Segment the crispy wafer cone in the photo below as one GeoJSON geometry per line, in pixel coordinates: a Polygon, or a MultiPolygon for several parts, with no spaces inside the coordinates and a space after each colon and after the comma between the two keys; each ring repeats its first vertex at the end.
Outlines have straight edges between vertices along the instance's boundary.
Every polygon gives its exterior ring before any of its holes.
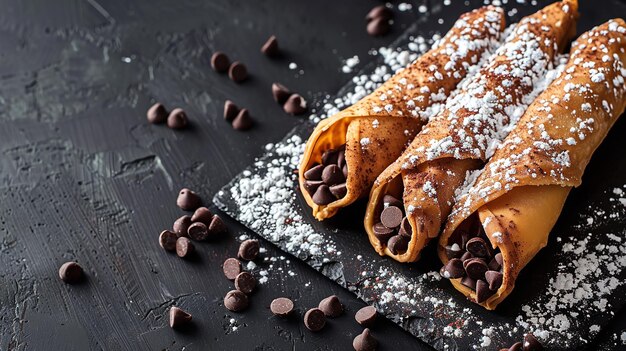
{"type": "MultiPolygon", "coordinates": [[[[444,264],[449,261],[445,247],[458,241],[464,230],[477,220],[494,251],[502,254],[502,285],[480,304],[488,309],[493,309],[508,296],[513,289],[518,274],[547,242],[549,233],[561,212],[563,205],[570,190],[581,183],[582,174],[592,155],[626,106],[626,89],[624,82],[626,75],[626,25],[623,20],[617,19],[606,23],[584,34],[573,44],[570,57],[564,71],[530,106],[516,127],[504,141],[471,187],[456,203],[439,243],[439,255],[444,264]]],[[[454,287],[475,302],[480,300],[475,291],[460,283],[460,279],[452,279],[454,287]]]]}
{"type": "Polygon", "coordinates": [[[368,193],[374,180],[382,170],[396,159],[416,134],[438,103],[442,102],[464,77],[469,69],[475,66],[483,54],[495,46],[504,27],[504,14],[500,8],[487,6],[463,15],[435,47],[387,81],[375,91],[350,107],[319,123],[308,140],[299,169],[299,185],[305,200],[313,210],[314,216],[319,220],[331,217],[341,208],[347,206],[368,193]],[[305,188],[305,172],[322,161],[322,156],[325,151],[344,146],[347,165],[346,195],[326,205],[317,205],[312,196],[305,188]]]}
{"type": "Polygon", "coordinates": [[[504,43],[473,78],[460,87],[460,92],[448,100],[444,109],[430,121],[416,137],[402,155],[377,178],[371,192],[365,219],[365,227],[372,245],[379,254],[390,256],[400,262],[416,261],[421,251],[432,238],[437,237],[453,205],[454,193],[464,182],[467,172],[479,168],[488,159],[491,148],[506,136],[528,105],[537,94],[537,88],[545,77],[559,51],[563,50],[575,33],[577,14],[577,1],[566,0],[551,5],[532,15],[523,18],[507,38],[504,43]],[[383,200],[385,193],[403,199],[405,214],[412,228],[407,250],[394,252],[374,234],[374,226],[379,220],[383,207],[383,200]]]}

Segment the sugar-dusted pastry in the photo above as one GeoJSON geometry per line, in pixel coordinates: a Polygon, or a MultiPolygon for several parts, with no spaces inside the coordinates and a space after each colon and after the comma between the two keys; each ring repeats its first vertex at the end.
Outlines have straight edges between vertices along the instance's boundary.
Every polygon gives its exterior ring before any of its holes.
{"type": "Polygon", "coordinates": [[[376,90],[350,107],[320,122],[308,140],[299,169],[299,184],[303,195],[318,221],[332,216],[340,209],[367,195],[375,178],[391,163],[396,159],[421,128],[428,116],[432,114],[435,106],[445,100],[472,67],[476,66],[482,55],[495,47],[504,28],[505,23],[503,11],[497,7],[487,6],[462,15],[449,32],[429,51],[391,78],[376,90]]]}
{"type": "Polygon", "coordinates": [[[530,106],[517,125],[500,146],[472,185],[457,201],[439,242],[439,255],[445,266],[442,270],[443,277],[450,278],[455,288],[472,300],[488,309],[493,309],[511,293],[519,273],[547,242],[548,235],[560,214],[566,198],[573,187],[580,185],[584,170],[594,152],[626,106],[626,25],[622,19],[608,22],[584,34],[573,44],[568,62],[563,72],[530,106]]]}
{"type": "Polygon", "coordinates": [[[488,60],[478,73],[460,87],[459,92],[447,100],[444,109],[430,120],[400,157],[379,176],[372,188],[364,222],[371,244],[379,254],[390,256],[399,262],[412,262],[418,259],[421,251],[431,239],[437,237],[452,207],[455,191],[461,187],[468,171],[481,168],[493,152],[494,146],[504,139],[528,106],[538,94],[558,53],[563,50],[575,33],[577,15],[577,1],[565,0],[551,5],[521,20],[508,35],[504,43],[488,60]]]}

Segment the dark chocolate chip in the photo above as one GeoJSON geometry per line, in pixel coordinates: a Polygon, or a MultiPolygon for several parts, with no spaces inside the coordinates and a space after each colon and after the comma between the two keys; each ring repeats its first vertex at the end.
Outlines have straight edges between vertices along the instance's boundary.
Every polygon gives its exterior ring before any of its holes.
{"type": "Polygon", "coordinates": [[[168,251],[175,251],[176,247],[177,235],[171,231],[165,230],[163,231],[162,231],[159,237],[159,243],[162,248],[168,251]]]}
{"type": "Polygon", "coordinates": [[[382,36],[386,34],[390,31],[391,27],[389,21],[389,20],[382,18],[379,17],[372,20],[367,24],[367,32],[372,36],[382,36]]]}
{"type": "Polygon", "coordinates": [[[250,116],[248,109],[241,109],[232,122],[232,127],[236,130],[244,131],[245,130],[249,130],[253,125],[253,121],[251,117],[250,116]]]}
{"type": "Polygon", "coordinates": [[[174,222],[173,227],[173,232],[179,237],[185,237],[189,234],[187,232],[189,227],[192,223],[191,217],[187,215],[184,215],[179,218],[174,222]]]}
{"type": "Polygon", "coordinates": [[[289,114],[294,115],[300,115],[306,112],[307,108],[306,101],[298,94],[294,93],[286,101],[283,106],[284,111],[289,114]]]}
{"type": "Polygon", "coordinates": [[[488,269],[487,265],[482,259],[478,258],[472,258],[463,262],[467,275],[473,279],[477,280],[480,279],[484,279],[485,273],[488,269]]]}
{"type": "Polygon", "coordinates": [[[401,223],[399,231],[399,234],[407,237],[410,239],[412,236],[412,228],[410,224],[410,222],[407,217],[404,217],[401,223]]]}
{"type": "Polygon", "coordinates": [[[228,70],[228,74],[230,79],[237,83],[243,82],[243,81],[247,79],[248,75],[247,69],[245,65],[238,61],[234,61],[230,66],[228,70]]]}
{"type": "Polygon", "coordinates": [[[179,328],[191,322],[192,318],[192,315],[181,309],[174,306],[170,308],[169,315],[169,323],[170,327],[174,329],[179,328]]]}
{"type": "Polygon", "coordinates": [[[288,298],[282,297],[281,298],[277,298],[272,301],[270,305],[270,309],[273,314],[279,316],[284,317],[289,315],[293,312],[294,305],[293,301],[288,298]]]}
{"type": "Polygon", "coordinates": [[[457,258],[452,258],[446,265],[444,271],[444,276],[445,278],[454,279],[461,278],[465,275],[465,271],[463,265],[463,261],[457,258]]]}
{"type": "Polygon", "coordinates": [[[345,164],[342,169],[343,174],[346,179],[348,176],[348,168],[347,164],[345,164]]]}
{"type": "Polygon", "coordinates": [[[332,295],[320,301],[318,308],[324,313],[326,317],[333,318],[340,316],[344,310],[343,306],[336,295],[332,295]]]}
{"type": "Polygon", "coordinates": [[[347,193],[347,190],[346,183],[342,183],[340,184],[334,185],[329,187],[330,192],[338,199],[344,198],[347,193]]]}
{"type": "Polygon", "coordinates": [[[274,57],[278,55],[280,51],[276,37],[272,35],[261,48],[261,52],[266,55],[270,57],[274,57]]]}
{"type": "Polygon", "coordinates": [[[409,241],[407,237],[400,235],[396,235],[392,237],[388,241],[387,245],[390,251],[395,255],[400,254],[398,253],[403,253],[407,250],[409,241]]]}
{"type": "Polygon", "coordinates": [[[324,184],[323,181],[319,180],[314,181],[312,180],[305,180],[304,183],[304,188],[306,189],[309,194],[313,195],[320,185],[324,184]]]}
{"type": "Polygon", "coordinates": [[[373,226],[373,230],[374,234],[379,241],[384,244],[386,244],[390,238],[394,235],[395,235],[395,231],[396,230],[385,227],[381,222],[377,223],[373,226]]]}
{"type": "Polygon", "coordinates": [[[276,82],[272,84],[272,94],[275,101],[281,105],[284,105],[291,95],[291,93],[288,88],[281,84],[276,82]]]}
{"type": "Polygon", "coordinates": [[[329,186],[342,183],[346,180],[344,178],[340,168],[336,165],[332,164],[325,167],[322,173],[322,181],[329,186]]]}
{"type": "Polygon", "coordinates": [[[497,261],[495,258],[492,258],[488,265],[489,269],[495,271],[500,271],[501,267],[501,266],[497,261]]]}
{"type": "Polygon", "coordinates": [[[376,309],[372,306],[365,306],[357,311],[355,315],[355,321],[362,326],[367,327],[371,327],[375,323],[378,314],[376,309]]]}
{"type": "Polygon", "coordinates": [[[321,180],[323,171],[324,169],[324,165],[315,165],[304,173],[304,175],[305,179],[310,180],[321,180]]]}
{"type": "Polygon", "coordinates": [[[523,349],[523,351],[540,351],[544,349],[540,342],[536,339],[532,333],[529,333],[524,336],[523,349]]]}
{"type": "Polygon", "coordinates": [[[238,259],[234,258],[229,258],[224,261],[223,266],[223,270],[224,274],[229,280],[233,280],[241,273],[242,269],[241,263],[238,259]]]}
{"type": "Polygon", "coordinates": [[[188,231],[188,236],[192,239],[198,241],[203,241],[207,239],[209,232],[208,234],[208,229],[206,225],[204,223],[200,222],[196,222],[189,226],[188,231]]]}
{"type": "Polygon", "coordinates": [[[378,343],[376,339],[372,336],[370,330],[367,328],[365,328],[362,333],[356,336],[353,341],[353,348],[357,351],[375,351],[377,347],[378,343]]]}
{"type": "Polygon", "coordinates": [[[344,147],[338,152],[337,159],[337,163],[338,167],[342,168],[348,164],[346,164],[345,153],[345,144],[344,147]]]}
{"type": "Polygon", "coordinates": [[[473,290],[475,290],[476,286],[476,280],[473,279],[467,276],[461,280],[461,284],[473,290]]]}
{"type": "Polygon", "coordinates": [[[81,281],[84,273],[82,267],[78,263],[74,262],[67,262],[60,266],[58,274],[61,280],[69,284],[73,284],[77,283],[81,281]]]}
{"type": "Polygon", "coordinates": [[[241,243],[238,251],[238,255],[241,259],[249,261],[256,259],[258,255],[260,250],[260,246],[258,240],[248,239],[241,243]]]}
{"type": "Polygon", "coordinates": [[[323,184],[319,186],[315,192],[312,197],[313,202],[318,205],[326,205],[337,200],[335,196],[331,193],[329,188],[327,185],[323,184]]]}
{"type": "Polygon", "coordinates": [[[384,207],[394,206],[399,208],[403,208],[403,204],[400,200],[393,196],[388,194],[386,194],[385,196],[384,194],[383,201],[384,207]]]}
{"type": "Polygon", "coordinates": [[[485,281],[481,280],[477,280],[475,289],[476,291],[476,300],[479,304],[485,301],[491,296],[495,293],[489,289],[488,285],[485,281]]]}
{"type": "Polygon", "coordinates": [[[233,121],[240,111],[240,110],[232,101],[228,100],[226,100],[224,104],[224,110],[223,115],[225,120],[231,122],[233,121]]]}
{"type": "Polygon", "coordinates": [[[211,211],[208,208],[204,207],[200,207],[195,210],[195,211],[191,217],[191,221],[194,222],[199,222],[203,223],[208,226],[211,222],[213,215],[211,211]]]}
{"type": "Polygon", "coordinates": [[[166,122],[168,115],[167,111],[164,106],[160,103],[156,102],[153,106],[148,109],[147,114],[147,118],[149,122],[154,124],[158,124],[166,122]]]}
{"type": "Polygon", "coordinates": [[[210,225],[208,227],[209,235],[213,237],[228,233],[228,228],[222,219],[217,215],[213,215],[210,225]]]}
{"type": "Polygon", "coordinates": [[[217,72],[222,73],[227,72],[230,65],[230,61],[228,57],[223,53],[218,51],[213,54],[211,58],[211,64],[212,68],[217,72]]]}
{"type": "Polygon", "coordinates": [[[384,5],[380,5],[371,9],[367,15],[366,14],[366,19],[368,22],[374,19],[379,18],[390,20],[393,16],[393,12],[388,8],[384,5]]]}
{"type": "Polygon", "coordinates": [[[320,331],[324,327],[326,323],[326,318],[324,312],[318,308],[312,308],[305,313],[304,318],[304,323],[307,329],[314,332],[320,331]]]}
{"type": "Polygon", "coordinates": [[[382,224],[389,228],[397,228],[401,224],[403,217],[402,211],[399,207],[393,206],[385,207],[381,213],[380,217],[382,224]]]}
{"type": "Polygon", "coordinates": [[[473,257],[470,252],[465,252],[462,254],[460,259],[464,262],[473,257]]]}
{"type": "Polygon", "coordinates": [[[478,237],[473,238],[468,240],[466,246],[466,250],[471,253],[475,257],[480,257],[484,258],[490,256],[490,251],[486,243],[483,239],[478,237]]]}
{"type": "Polygon", "coordinates": [[[503,280],[503,274],[497,271],[488,271],[486,272],[485,273],[485,279],[489,285],[489,289],[495,291],[499,289],[502,284],[503,280]]]}
{"type": "Polygon", "coordinates": [[[167,126],[172,129],[181,129],[185,128],[188,124],[188,119],[186,114],[185,111],[180,108],[175,108],[175,109],[171,111],[167,119],[167,126]]]}
{"type": "Polygon", "coordinates": [[[456,243],[453,244],[445,247],[446,253],[448,259],[456,258],[460,258],[464,252],[461,250],[460,246],[456,243]]]}
{"type": "Polygon", "coordinates": [[[494,258],[499,265],[502,266],[503,264],[503,257],[501,253],[496,253],[498,254],[495,254],[494,258]]]}
{"type": "Polygon", "coordinates": [[[523,351],[523,346],[522,342],[518,342],[514,344],[507,350],[510,351],[523,351]]]}
{"type": "Polygon", "coordinates": [[[195,247],[193,243],[186,237],[179,237],[176,242],[176,252],[179,257],[184,258],[188,257],[195,251],[195,247]]]}
{"type": "Polygon", "coordinates": [[[194,192],[187,188],[180,189],[177,199],[177,206],[183,210],[192,211],[196,209],[201,206],[202,202],[200,197],[194,192]]]}
{"type": "Polygon", "coordinates": [[[337,164],[338,156],[339,152],[339,148],[335,149],[331,149],[327,150],[323,153],[321,158],[323,166],[324,165],[337,164]]]}
{"type": "Polygon", "coordinates": [[[248,272],[241,272],[235,279],[235,288],[240,291],[246,294],[249,294],[253,292],[256,286],[256,280],[252,274],[248,272]]]}
{"type": "Polygon", "coordinates": [[[234,312],[238,312],[243,310],[247,308],[249,303],[247,295],[242,292],[238,290],[231,290],[225,295],[224,300],[224,306],[229,310],[234,312]]]}

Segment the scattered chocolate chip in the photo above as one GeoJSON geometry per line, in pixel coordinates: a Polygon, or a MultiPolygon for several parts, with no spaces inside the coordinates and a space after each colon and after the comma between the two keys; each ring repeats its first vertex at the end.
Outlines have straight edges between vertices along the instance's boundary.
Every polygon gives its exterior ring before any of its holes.
{"type": "Polygon", "coordinates": [[[307,108],[306,101],[298,94],[294,93],[288,98],[283,107],[284,111],[289,114],[294,115],[300,115],[306,112],[307,108]]]}
{"type": "Polygon", "coordinates": [[[522,342],[518,342],[514,344],[507,350],[510,351],[523,351],[523,349],[522,342]]]}
{"type": "Polygon", "coordinates": [[[338,156],[339,152],[339,148],[335,149],[330,149],[325,151],[322,155],[322,164],[324,165],[337,164],[338,156]]]}
{"type": "Polygon", "coordinates": [[[371,327],[375,323],[378,314],[374,306],[367,306],[358,310],[355,315],[355,319],[357,322],[359,324],[366,327],[371,327]]]}
{"type": "Polygon", "coordinates": [[[484,279],[485,275],[485,272],[487,272],[488,268],[486,264],[482,259],[478,258],[472,258],[463,262],[467,275],[473,279],[477,280],[480,279],[484,279]]]}
{"type": "Polygon", "coordinates": [[[353,341],[353,348],[357,351],[375,351],[377,347],[378,343],[376,339],[372,336],[370,330],[367,328],[365,328],[362,333],[356,336],[353,341]]]}
{"type": "Polygon", "coordinates": [[[247,79],[248,75],[247,69],[245,65],[238,61],[234,61],[230,66],[228,70],[228,74],[230,79],[237,83],[243,82],[243,81],[247,79]]]}
{"type": "Polygon", "coordinates": [[[304,173],[304,178],[308,180],[321,180],[323,171],[324,169],[324,165],[315,165],[304,173]]]}
{"type": "Polygon", "coordinates": [[[169,323],[170,327],[174,329],[179,328],[191,322],[192,318],[192,315],[181,309],[174,306],[170,308],[169,315],[169,323]]]}
{"type": "Polygon", "coordinates": [[[407,250],[409,241],[407,237],[400,235],[396,235],[392,237],[388,241],[387,245],[392,254],[396,255],[402,253],[403,253],[407,250]]]}
{"type": "Polygon", "coordinates": [[[294,306],[293,301],[288,298],[280,297],[282,298],[277,298],[272,301],[270,305],[270,309],[273,314],[279,316],[284,317],[289,315],[292,313],[294,306]]]}
{"type": "Polygon", "coordinates": [[[340,316],[343,313],[344,309],[339,299],[336,295],[332,295],[320,301],[318,308],[324,313],[326,317],[333,318],[340,316]]]}
{"type": "Polygon", "coordinates": [[[492,258],[488,265],[489,269],[493,271],[498,271],[501,269],[501,265],[499,264],[495,258],[492,258]]]}
{"type": "Polygon", "coordinates": [[[315,193],[319,186],[323,184],[323,181],[319,180],[314,181],[312,180],[305,180],[304,182],[304,186],[308,193],[312,195],[313,194],[315,193]]]}
{"type": "Polygon", "coordinates": [[[189,227],[192,223],[191,217],[187,215],[184,215],[179,218],[174,222],[173,227],[173,232],[179,237],[185,237],[189,234],[187,232],[189,227]]]}
{"type": "Polygon", "coordinates": [[[403,217],[402,211],[399,207],[393,206],[389,206],[384,208],[380,216],[382,224],[389,228],[397,228],[401,224],[403,217]]]}
{"type": "Polygon", "coordinates": [[[374,19],[379,18],[389,20],[393,17],[393,13],[390,9],[383,5],[379,5],[371,9],[367,15],[366,14],[366,19],[368,22],[374,19]]]}
{"type": "Polygon", "coordinates": [[[372,36],[382,36],[386,34],[390,31],[391,27],[389,23],[389,20],[382,18],[379,17],[372,20],[367,24],[367,32],[372,36]]]}
{"type": "Polygon", "coordinates": [[[312,196],[312,199],[315,204],[320,205],[326,205],[337,200],[335,196],[331,193],[329,188],[327,185],[323,184],[321,185],[320,185],[312,196]]]}
{"type": "Polygon", "coordinates": [[[253,292],[256,286],[256,280],[252,274],[248,272],[242,272],[236,276],[235,281],[235,288],[240,291],[246,294],[249,294],[253,292]]]}
{"type": "Polygon", "coordinates": [[[241,109],[232,122],[232,127],[236,130],[244,131],[245,130],[249,130],[253,125],[253,121],[251,117],[250,116],[248,109],[241,109]]]}
{"type": "Polygon", "coordinates": [[[276,37],[272,35],[261,48],[261,52],[266,55],[270,57],[274,57],[278,55],[279,53],[279,48],[278,43],[276,37]]]}
{"type": "Polygon", "coordinates": [[[322,173],[322,180],[325,184],[330,186],[344,182],[346,178],[344,178],[340,168],[336,165],[332,164],[325,167],[322,173]]]}
{"type": "Polygon", "coordinates": [[[320,331],[324,327],[326,323],[326,318],[324,312],[318,308],[312,308],[305,313],[304,318],[304,323],[307,329],[314,332],[320,331]]]}
{"type": "Polygon", "coordinates": [[[485,274],[485,279],[489,285],[489,289],[495,291],[499,289],[502,284],[503,280],[503,274],[497,271],[487,271],[485,274]]]}
{"type": "Polygon", "coordinates": [[[470,252],[464,252],[461,257],[460,259],[464,262],[473,257],[470,252]]]}
{"type": "Polygon", "coordinates": [[[495,254],[494,258],[499,265],[502,266],[503,264],[503,257],[501,253],[496,253],[498,254],[495,254]]]}
{"type": "Polygon", "coordinates": [[[65,262],[59,269],[59,276],[62,281],[69,284],[73,284],[77,283],[81,281],[84,273],[82,267],[78,263],[74,262],[65,262]]]}
{"type": "Polygon", "coordinates": [[[222,219],[217,215],[213,215],[211,222],[208,228],[209,234],[213,237],[228,233],[228,228],[222,219]]]}
{"type": "Polygon", "coordinates": [[[524,336],[523,347],[523,351],[540,351],[544,349],[540,342],[536,339],[532,333],[529,333],[524,336]]]}
{"type": "Polygon", "coordinates": [[[407,237],[410,238],[412,237],[412,228],[409,221],[407,217],[404,217],[401,223],[399,231],[399,234],[407,237]]]}
{"type": "Polygon", "coordinates": [[[176,203],[178,207],[184,210],[190,211],[195,210],[200,207],[202,202],[199,196],[194,192],[187,188],[184,188],[180,190],[176,203]]]}
{"type": "Polygon", "coordinates": [[[340,184],[334,185],[329,187],[330,192],[338,199],[344,198],[347,193],[347,188],[346,183],[342,183],[340,184]]]}
{"type": "Polygon", "coordinates": [[[208,226],[211,222],[213,215],[211,211],[208,208],[204,207],[200,207],[195,210],[195,211],[191,217],[191,221],[194,222],[199,222],[203,223],[208,226]]]}
{"type": "Polygon", "coordinates": [[[223,114],[226,121],[232,122],[241,110],[231,101],[227,99],[224,104],[224,110],[223,114]]]}
{"type": "Polygon", "coordinates": [[[154,124],[158,124],[166,122],[168,115],[167,111],[164,106],[160,103],[156,102],[153,106],[148,109],[147,114],[147,118],[149,122],[154,124]]]}
{"type": "Polygon", "coordinates": [[[475,290],[476,286],[476,280],[473,279],[468,276],[467,276],[463,278],[462,277],[461,284],[473,290],[475,290]]]}
{"type": "Polygon", "coordinates": [[[195,247],[191,241],[186,237],[179,237],[176,242],[176,252],[179,257],[184,258],[188,257],[195,251],[195,247]]]}
{"type": "Polygon", "coordinates": [[[395,206],[393,207],[403,208],[403,202],[391,195],[387,195],[389,194],[385,195],[384,194],[383,201],[384,207],[395,206]]]}
{"type": "Polygon", "coordinates": [[[235,258],[229,258],[224,261],[223,266],[223,271],[225,276],[230,280],[235,280],[236,277],[240,274],[242,269],[241,264],[239,260],[235,258]]]}
{"type": "Polygon", "coordinates": [[[451,279],[463,278],[462,277],[466,275],[465,274],[465,270],[463,266],[463,261],[457,258],[452,258],[446,265],[444,271],[444,277],[451,279]]]}
{"type": "Polygon", "coordinates": [[[168,251],[175,251],[176,247],[177,235],[171,231],[165,230],[160,233],[159,239],[159,243],[162,248],[168,251]]]}
{"type": "Polygon", "coordinates": [[[388,228],[381,223],[377,223],[373,226],[373,230],[374,234],[378,240],[382,243],[387,243],[390,238],[396,233],[393,229],[388,228]]]}
{"type": "Polygon", "coordinates": [[[180,108],[174,108],[176,109],[172,110],[167,118],[167,126],[172,129],[181,129],[185,128],[188,124],[188,119],[186,114],[185,111],[180,108]]]}
{"type": "Polygon", "coordinates": [[[211,58],[211,64],[212,68],[217,72],[222,73],[227,72],[230,65],[230,61],[228,57],[223,53],[218,51],[213,54],[211,58]]]}
{"type": "Polygon", "coordinates": [[[476,293],[476,300],[479,304],[485,301],[491,296],[495,293],[494,292],[490,290],[487,283],[482,280],[477,280],[475,289],[476,293]]]}
{"type": "Polygon", "coordinates": [[[249,261],[256,259],[258,255],[260,250],[260,246],[258,240],[248,239],[241,243],[238,251],[238,255],[241,259],[249,261]]]}
{"type": "Polygon", "coordinates": [[[192,239],[198,241],[203,241],[207,239],[208,235],[208,229],[206,225],[204,223],[200,222],[196,222],[192,224],[191,224],[188,229],[188,236],[192,239]]]}
{"type": "Polygon", "coordinates": [[[272,84],[272,89],[271,87],[273,97],[275,101],[281,105],[284,105],[291,95],[291,93],[288,88],[281,84],[276,82],[272,84]]]}
{"type": "Polygon", "coordinates": [[[468,240],[466,246],[466,250],[471,253],[475,257],[488,257],[490,254],[490,252],[486,242],[481,238],[475,237],[468,240]]]}
{"type": "Polygon", "coordinates": [[[242,292],[238,290],[231,290],[225,295],[224,300],[224,306],[229,310],[234,312],[238,312],[243,310],[247,308],[249,303],[247,295],[242,292]]]}
{"type": "Polygon", "coordinates": [[[462,256],[463,252],[460,247],[457,243],[445,247],[446,251],[446,256],[447,254],[448,259],[456,258],[460,258],[462,256]]]}

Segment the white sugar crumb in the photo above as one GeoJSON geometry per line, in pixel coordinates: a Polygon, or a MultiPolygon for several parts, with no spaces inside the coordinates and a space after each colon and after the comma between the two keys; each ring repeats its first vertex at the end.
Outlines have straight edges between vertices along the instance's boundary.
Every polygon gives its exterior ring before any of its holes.
{"type": "Polygon", "coordinates": [[[412,9],[412,4],[403,2],[398,4],[397,9],[401,12],[408,11],[412,9]]]}
{"type": "Polygon", "coordinates": [[[290,70],[294,70],[298,68],[298,65],[294,62],[290,62],[288,66],[290,70]]]}
{"type": "Polygon", "coordinates": [[[360,63],[359,57],[356,55],[352,57],[345,60],[343,67],[341,68],[343,73],[351,73],[356,66],[360,63]]]}
{"type": "Polygon", "coordinates": [[[360,143],[361,147],[365,148],[366,147],[370,144],[370,138],[365,137],[360,139],[360,143]]]}

